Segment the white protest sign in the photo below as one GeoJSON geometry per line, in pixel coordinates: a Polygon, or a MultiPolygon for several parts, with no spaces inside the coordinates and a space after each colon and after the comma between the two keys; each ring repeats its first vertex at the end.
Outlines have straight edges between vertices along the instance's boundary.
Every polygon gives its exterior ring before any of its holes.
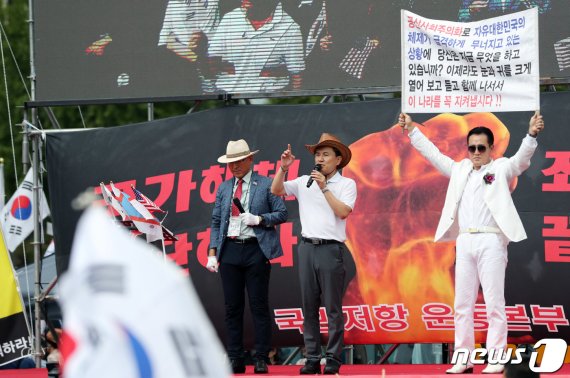
{"type": "Polygon", "coordinates": [[[476,112],[526,111],[539,109],[539,60],[538,37],[538,11],[534,8],[520,12],[475,22],[463,23],[428,19],[405,10],[401,11],[402,33],[402,111],[411,113],[476,112]]]}

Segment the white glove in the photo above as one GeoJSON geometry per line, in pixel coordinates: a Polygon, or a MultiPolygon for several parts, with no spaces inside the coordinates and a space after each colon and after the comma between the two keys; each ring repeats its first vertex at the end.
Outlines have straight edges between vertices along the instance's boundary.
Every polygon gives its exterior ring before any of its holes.
{"type": "Polygon", "coordinates": [[[252,214],[248,212],[246,212],[239,215],[244,224],[248,226],[255,226],[259,225],[260,221],[260,217],[252,214]]]}
{"type": "Polygon", "coordinates": [[[208,261],[206,265],[206,268],[211,272],[217,273],[218,271],[218,262],[216,256],[208,256],[208,261]]]}

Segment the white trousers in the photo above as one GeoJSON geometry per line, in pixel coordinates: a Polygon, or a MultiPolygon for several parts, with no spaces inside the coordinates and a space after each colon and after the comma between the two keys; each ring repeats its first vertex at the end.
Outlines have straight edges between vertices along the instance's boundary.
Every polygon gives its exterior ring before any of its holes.
{"type": "Polygon", "coordinates": [[[505,302],[504,293],[506,265],[508,260],[507,253],[508,240],[503,234],[483,233],[472,234],[466,233],[458,236],[456,246],[455,288],[455,348],[466,348],[473,351],[475,345],[474,328],[474,312],[480,284],[481,285],[486,306],[488,326],[486,345],[488,351],[506,350],[508,328],[505,310],[505,302]]]}

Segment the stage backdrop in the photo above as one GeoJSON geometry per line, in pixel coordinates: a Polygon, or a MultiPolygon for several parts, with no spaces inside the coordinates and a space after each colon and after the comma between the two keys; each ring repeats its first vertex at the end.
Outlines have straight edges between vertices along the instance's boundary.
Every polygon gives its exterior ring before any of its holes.
{"type": "MultiPolygon", "coordinates": [[[[218,97],[226,94],[246,96],[312,93],[370,92],[379,87],[400,86],[400,10],[405,9],[427,18],[466,22],[502,15],[534,7],[538,8],[540,32],[540,77],[568,77],[570,70],[570,8],[565,0],[510,0],[506,6],[503,1],[441,0],[124,0],[34,0],[34,28],[36,83],[36,101],[40,104],[157,100],[174,98],[218,97]],[[273,13],[271,20],[254,28],[249,20],[262,18],[273,13]],[[251,5],[251,12],[242,10],[251,5]]],[[[501,30],[489,30],[482,40],[489,40],[501,30]]]]}
{"type": "MultiPolygon", "coordinates": [[[[220,276],[205,270],[211,213],[217,188],[230,174],[225,166],[217,163],[217,158],[225,153],[227,141],[245,138],[252,149],[257,149],[255,169],[259,174],[272,176],[279,167],[279,157],[289,142],[298,160],[288,173],[289,180],[309,172],[315,161],[303,145],[317,142],[323,130],[336,134],[351,147],[354,157],[343,173],[357,181],[358,197],[353,214],[348,219],[348,243],[355,263],[347,268],[353,273],[344,302],[348,343],[452,342],[453,338],[454,243],[432,243],[448,182],[415,151],[396,123],[399,112],[399,100],[369,102],[288,106],[235,106],[146,123],[111,128],[51,134],[47,138],[48,177],[59,273],[66,270],[76,222],[80,214],[71,208],[70,201],[87,188],[111,181],[130,194],[131,183],[170,213],[164,224],[178,236],[178,243],[166,246],[167,255],[187,271],[219,333],[223,336],[224,304],[220,276]]],[[[570,153],[568,148],[570,109],[570,93],[550,93],[542,96],[542,113],[546,121],[546,130],[539,136],[539,145],[529,169],[514,183],[514,199],[528,234],[528,240],[510,245],[506,289],[510,340],[521,342],[548,337],[570,338],[567,313],[570,309],[568,269],[570,265],[569,195],[570,153]]],[[[297,273],[297,248],[301,233],[296,200],[285,198],[290,217],[279,229],[285,255],[273,261],[270,294],[270,303],[275,319],[273,329],[275,345],[301,344],[302,311],[297,273]]],[[[471,127],[485,123],[496,133],[496,155],[512,156],[527,131],[531,112],[494,114],[486,113],[459,115],[416,115],[416,120],[423,124],[422,130],[447,154],[456,159],[467,157],[465,136],[471,127]]],[[[477,313],[478,336],[481,341],[486,327],[484,305],[481,298],[477,313]]],[[[251,344],[253,332],[248,320],[246,336],[251,344]]]]}

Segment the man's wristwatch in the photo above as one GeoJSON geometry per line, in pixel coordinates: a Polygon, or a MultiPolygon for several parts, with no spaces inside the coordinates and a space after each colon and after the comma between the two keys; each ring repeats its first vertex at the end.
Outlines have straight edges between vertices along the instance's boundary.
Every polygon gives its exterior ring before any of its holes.
{"type": "Polygon", "coordinates": [[[538,134],[534,135],[530,133],[527,134],[533,138],[537,138],[538,134]]]}
{"type": "Polygon", "coordinates": [[[258,215],[259,221],[259,225],[262,225],[264,221],[264,218],[260,215],[258,215]]]}

